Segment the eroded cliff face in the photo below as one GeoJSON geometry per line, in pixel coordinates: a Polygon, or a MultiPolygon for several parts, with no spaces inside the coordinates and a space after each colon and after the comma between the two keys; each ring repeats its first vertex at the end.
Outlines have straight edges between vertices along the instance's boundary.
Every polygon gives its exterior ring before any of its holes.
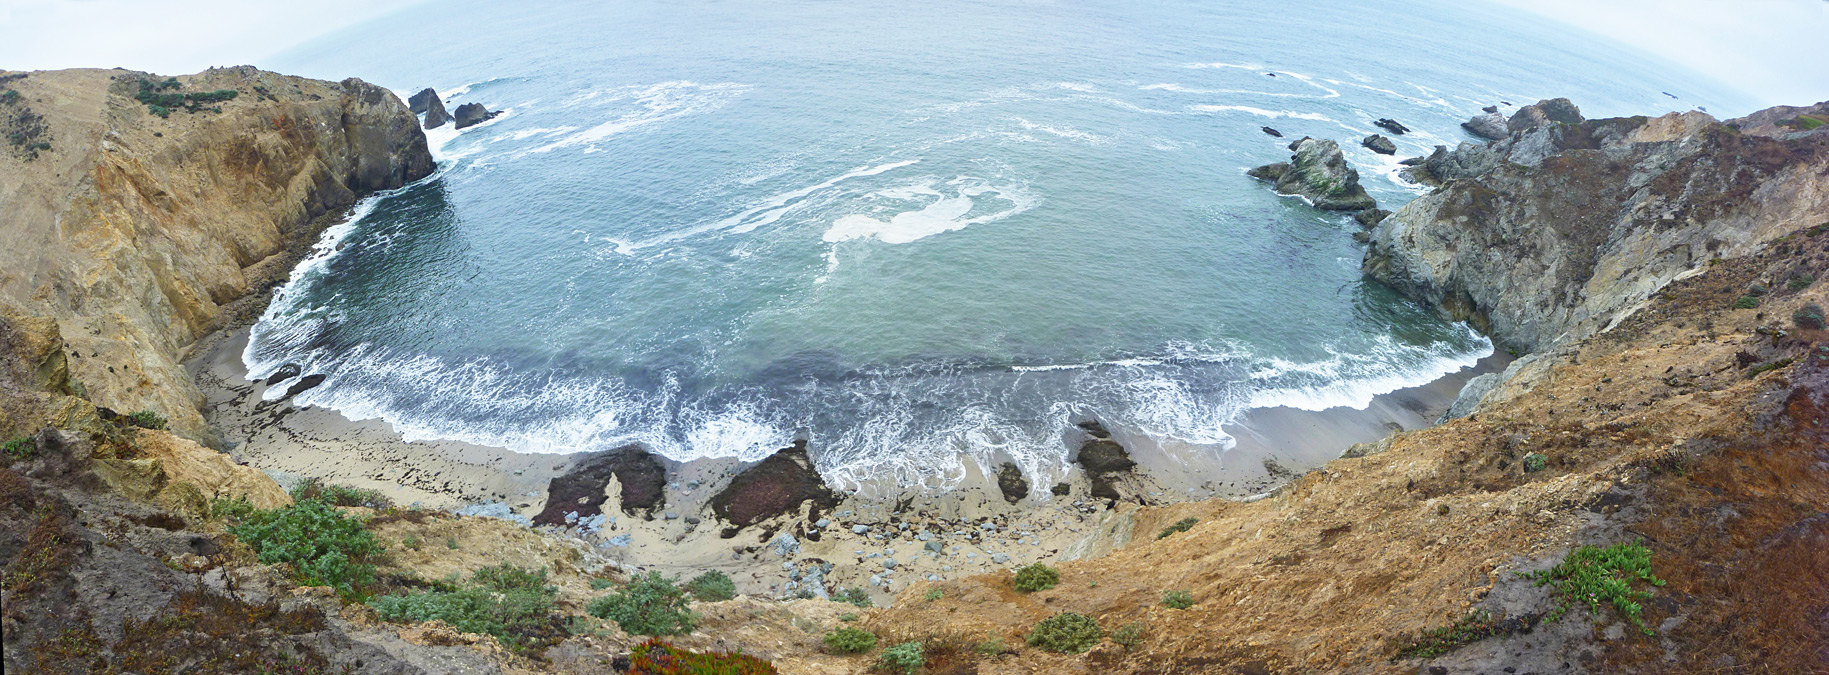
{"type": "Polygon", "coordinates": [[[1829,127],[1803,133],[1774,123],[1812,109],[1766,111],[1725,125],[1702,113],[1565,122],[1515,116],[1507,139],[1439,152],[1426,163],[1442,186],[1404,206],[1375,229],[1363,265],[1367,274],[1456,319],[1468,320],[1507,347],[1535,352],[1593,335],[1626,316],[1675,279],[1700,271],[1716,261],[1749,255],[1771,240],[1829,221],[1829,127]]]}
{"type": "MultiPolygon", "coordinates": [[[[234,99],[212,102],[197,112],[174,110],[162,118],[134,98],[142,80],[161,82],[166,78],[121,70],[36,71],[8,82],[48,123],[56,143],[33,158],[0,155],[0,302],[12,316],[50,318],[68,346],[63,358],[68,387],[98,404],[123,411],[150,409],[171,418],[173,428],[193,436],[204,432],[195,389],[179,362],[187,348],[214,327],[228,305],[284,274],[290,260],[281,253],[315,237],[326,216],[336,214],[372,192],[396,188],[430,174],[434,166],[416,119],[391,92],[355,79],[332,83],[237,67],[178,77],[178,92],[236,91],[234,99]]],[[[0,426],[28,432],[47,421],[11,408],[0,426]]]]}

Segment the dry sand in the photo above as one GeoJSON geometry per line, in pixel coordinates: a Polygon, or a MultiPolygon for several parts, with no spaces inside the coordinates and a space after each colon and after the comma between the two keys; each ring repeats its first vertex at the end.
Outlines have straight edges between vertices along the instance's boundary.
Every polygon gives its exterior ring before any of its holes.
{"type": "MultiPolygon", "coordinates": [[[[948,491],[875,489],[853,493],[819,520],[804,511],[768,520],[726,539],[707,502],[744,466],[729,459],[666,463],[669,473],[665,504],[650,515],[623,514],[611,488],[600,527],[544,527],[554,535],[580,539],[619,565],[685,576],[716,568],[736,579],[741,593],[788,597],[817,586],[866,588],[881,603],[914,582],[967,576],[1031,563],[1099,556],[1130,541],[1137,504],[1087,498],[1087,479],[1076,469],[1069,477],[1070,493],[1060,497],[1037,485],[1036,495],[1010,505],[977,463],[964,460],[966,479],[948,491]]],[[[537,455],[452,441],[405,442],[384,420],[349,420],[332,409],[293,406],[288,399],[263,401],[266,385],[248,381],[240,356],[249,335],[244,327],[203,342],[187,364],[207,400],[204,416],[222,433],[235,459],[269,472],[285,483],[304,478],[379,490],[400,504],[450,510],[484,504],[498,517],[530,518],[544,508],[547,482],[569,470],[584,455],[537,455]]],[[[1271,490],[1299,474],[1337,457],[1351,444],[1378,440],[1394,430],[1427,426],[1451,404],[1461,385],[1473,375],[1503,368],[1507,359],[1496,357],[1427,385],[1379,396],[1365,411],[1340,408],[1317,412],[1280,408],[1255,410],[1230,430],[1239,442],[1229,453],[1177,452],[1134,443],[1133,453],[1144,471],[1123,483],[1136,502],[1156,504],[1213,497],[1248,498],[1271,490]]]]}

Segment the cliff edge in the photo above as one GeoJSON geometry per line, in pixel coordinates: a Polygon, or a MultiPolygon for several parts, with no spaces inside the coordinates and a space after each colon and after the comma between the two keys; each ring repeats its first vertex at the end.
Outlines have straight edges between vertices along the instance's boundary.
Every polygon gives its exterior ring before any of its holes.
{"type": "MultiPolygon", "coordinates": [[[[292,259],[282,253],[309,244],[326,223],[363,197],[429,176],[435,166],[415,116],[389,91],[354,78],[335,83],[281,75],[243,66],[172,78],[130,71],[88,69],[0,74],[0,104],[41,126],[32,152],[0,153],[0,308],[12,318],[49,317],[69,349],[52,366],[65,393],[81,393],[99,405],[123,411],[151,410],[169,418],[174,429],[192,437],[206,436],[195,387],[179,362],[189,346],[212,330],[231,303],[286,275],[292,259]]],[[[42,408],[14,401],[0,426],[29,433],[46,422],[42,408]]]]}

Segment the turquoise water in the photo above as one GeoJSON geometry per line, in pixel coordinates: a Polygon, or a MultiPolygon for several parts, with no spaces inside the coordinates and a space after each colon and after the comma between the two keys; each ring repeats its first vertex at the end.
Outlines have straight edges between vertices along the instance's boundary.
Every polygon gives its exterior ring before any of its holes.
{"type": "Polygon", "coordinates": [[[334,80],[354,74],[406,94],[431,85],[455,105],[476,101],[507,113],[484,126],[430,134],[442,168],[433,178],[364,204],[359,218],[333,231],[256,327],[245,358],[257,376],[290,362],[330,377],[301,401],[388,420],[412,438],[452,438],[534,452],[596,450],[636,441],[672,458],[757,457],[805,436],[828,478],[942,482],[957,475],[961,456],[1016,461],[1032,476],[1052,477],[1067,454],[1070,423],[1093,417],[1125,432],[1221,454],[1231,444],[1227,425],[1252,406],[1364,406],[1373,394],[1425,382],[1491,353],[1489,342],[1361,278],[1353,222],[1271,193],[1243,170],[1287,157],[1286,142],[1305,135],[1339,139],[1372,194],[1390,209],[1417,193],[1394,177],[1398,159],[1464,140],[1457,124],[1486,105],[1569,95],[1592,116],[1745,105],[1740,97],[1671,66],[1506,10],[1447,4],[1189,3],[740,2],[437,3],[385,17],[286,54],[275,68],[334,80]],[[1392,158],[1356,146],[1387,115],[1413,127],[1392,158]]]}

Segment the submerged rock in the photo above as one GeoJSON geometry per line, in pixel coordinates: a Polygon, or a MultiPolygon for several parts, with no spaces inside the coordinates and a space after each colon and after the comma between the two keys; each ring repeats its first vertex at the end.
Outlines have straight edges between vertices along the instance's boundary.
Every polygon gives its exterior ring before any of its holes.
{"type": "Polygon", "coordinates": [[[533,519],[536,524],[562,525],[568,512],[576,512],[581,519],[598,515],[607,499],[605,489],[613,476],[620,484],[620,509],[626,514],[634,515],[641,511],[650,511],[661,506],[667,471],[659,460],[638,445],[630,445],[592,455],[580,461],[566,474],[553,478],[549,484],[547,501],[544,510],[533,519]]]}
{"type": "Polygon", "coordinates": [[[802,439],[790,447],[780,450],[734,477],[728,486],[709,500],[715,514],[735,526],[725,531],[726,536],[734,536],[737,529],[780,515],[797,511],[802,504],[810,500],[814,502],[812,518],[817,519],[821,511],[836,506],[840,500],[839,495],[827,487],[814,468],[807,453],[806,442],[802,439]]]}
{"type": "Polygon", "coordinates": [[[1376,208],[1376,203],[1359,183],[1359,175],[1346,162],[1335,141],[1305,138],[1291,144],[1295,152],[1290,162],[1267,165],[1250,170],[1247,175],[1274,183],[1277,193],[1305,196],[1316,208],[1327,210],[1360,210],[1376,208]]]}
{"type": "Polygon", "coordinates": [[[1029,484],[1025,479],[1019,468],[1012,463],[1006,462],[999,469],[997,478],[998,486],[1006,502],[1015,504],[1028,495],[1029,489],[1029,484]]]}
{"type": "Polygon", "coordinates": [[[1361,145],[1379,154],[1394,155],[1396,151],[1396,146],[1391,140],[1381,135],[1373,134],[1365,138],[1361,141],[1361,145]]]}
{"type": "Polygon", "coordinates": [[[297,364],[287,363],[276,369],[272,375],[267,378],[266,384],[270,387],[300,375],[302,371],[301,367],[297,364]]]}
{"type": "Polygon", "coordinates": [[[320,374],[313,374],[301,378],[287,389],[284,398],[290,398],[321,385],[326,380],[326,375],[320,374]]]}
{"type": "Polygon", "coordinates": [[[499,115],[500,111],[489,111],[481,103],[466,103],[458,107],[455,112],[454,119],[457,129],[463,129],[489,120],[499,115]]]}
{"type": "Polygon", "coordinates": [[[1280,138],[1284,136],[1280,131],[1268,126],[1264,126],[1260,128],[1266,134],[1273,137],[1280,138]]]}
{"type": "Polygon", "coordinates": [[[1364,228],[1369,230],[1389,216],[1393,212],[1375,208],[1362,211],[1354,215],[1354,220],[1364,228]]]}

